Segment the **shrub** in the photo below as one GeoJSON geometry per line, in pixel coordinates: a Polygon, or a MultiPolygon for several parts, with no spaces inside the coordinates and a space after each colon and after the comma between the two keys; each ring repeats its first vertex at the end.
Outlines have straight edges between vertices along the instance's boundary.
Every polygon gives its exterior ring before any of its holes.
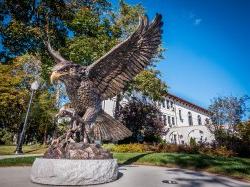
{"type": "Polygon", "coordinates": [[[103,144],[102,146],[104,146],[102,147],[109,151],[113,151],[113,149],[115,146],[115,144],[111,143],[107,144],[103,144]]]}
{"type": "Polygon", "coordinates": [[[197,145],[196,140],[195,139],[191,137],[190,140],[190,146],[192,147],[196,147],[197,145]]]}
{"type": "Polygon", "coordinates": [[[122,106],[118,113],[118,116],[122,123],[132,132],[132,136],[129,137],[119,142],[120,143],[150,142],[151,143],[155,142],[160,143],[158,142],[162,141],[160,137],[166,133],[166,131],[165,127],[163,123],[158,117],[162,115],[158,107],[150,103],[147,103],[135,98],[133,98],[127,102],[124,106],[122,106]]]}
{"type": "Polygon", "coordinates": [[[201,145],[195,144],[191,146],[187,145],[180,145],[164,143],[152,145],[148,144],[140,144],[137,143],[133,144],[121,144],[117,145],[113,144],[104,144],[103,147],[113,152],[126,153],[132,153],[136,152],[140,153],[144,152],[148,152],[169,153],[178,153],[199,154],[204,154],[214,156],[219,156],[228,157],[235,156],[235,153],[224,146],[219,147],[217,148],[213,148],[207,145],[201,145]]]}
{"type": "Polygon", "coordinates": [[[203,154],[215,156],[229,157],[236,156],[236,155],[233,151],[228,149],[224,146],[221,146],[216,148],[212,149],[214,148],[205,149],[201,150],[202,155],[203,154]]]}
{"type": "Polygon", "coordinates": [[[189,154],[199,153],[198,150],[197,145],[196,147],[192,147],[187,145],[181,145],[162,143],[153,145],[149,144],[142,144],[137,143],[133,144],[121,144],[117,145],[111,144],[104,144],[103,147],[113,152],[123,152],[121,153],[130,152],[154,152],[169,153],[173,152],[182,153],[191,153],[189,154]]]}
{"type": "MultiPolygon", "coordinates": [[[[172,153],[170,152],[183,153],[188,153],[192,154],[199,153],[198,150],[198,146],[193,146],[183,145],[171,144],[165,143],[161,143],[163,144],[159,144],[155,147],[157,147],[155,151],[157,152],[161,152],[165,153],[169,152],[172,153]]],[[[151,149],[153,152],[152,148],[151,149]]]]}
{"type": "Polygon", "coordinates": [[[176,144],[172,144],[162,143],[163,144],[158,144],[157,147],[156,152],[178,152],[178,146],[176,144]]]}
{"type": "Polygon", "coordinates": [[[250,157],[250,125],[250,119],[249,121],[239,124],[236,129],[238,135],[237,142],[236,147],[235,145],[234,151],[238,153],[239,156],[250,157]]]}
{"type": "Polygon", "coordinates": [[[249,157],[250,155],[250,145],[249,147],[250,141],[250,121],[246,122],[243,122],[237,125],[234,132],[228,131],[224,129],[220,128],[216,130],[215,131],[215,135],[216,145],[217,149],[221,149],[221,147],[225,147],[228,150],[232,150],[231,152],[237,153],[238,156],[243,157],[249,157]]]}
{"type": "Polygon", "coordinates": [[[119,152],[123,153],[130,152],[130,153],[135,152],[145,152],[150,151],[149,146],[145,144],[140,144],[134,143],[136,144],[124,144],[116,145],[113,147],[112,147],[111,151],[115,152],[119,152]]]}
{"type": "Polygon", "coordinates": [[[0,129],[0,144],[11,145],[13,144],[13,133],[10,132],[5,129],[0,129]]]}
{"type": "Polygon", "coordinates": [[[221,146],[221,147],[214,149],[213,154],[213,155],[226,157],[230,157],[235,156],[235,153],[231,150],[227,149],[225,146],[221,146]]]}

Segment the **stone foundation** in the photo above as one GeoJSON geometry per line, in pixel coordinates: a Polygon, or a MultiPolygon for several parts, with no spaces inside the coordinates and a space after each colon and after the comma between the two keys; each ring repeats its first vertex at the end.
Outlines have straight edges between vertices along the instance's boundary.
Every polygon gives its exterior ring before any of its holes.
{"type": "Polygon", "coordinates": [[[116,159],[91,160],[83,160],[61,159],[53,159],[37,158],[33,164],[30,177],[32,182],[37,183],[43,184],[58,185],[88,185],[106,183],[116,180],[118,177],[118,165],[116,159]]]}

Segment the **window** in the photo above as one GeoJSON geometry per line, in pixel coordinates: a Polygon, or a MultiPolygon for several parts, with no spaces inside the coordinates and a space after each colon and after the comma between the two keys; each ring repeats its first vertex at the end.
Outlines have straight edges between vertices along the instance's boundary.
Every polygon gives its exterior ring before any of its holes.
{"type": "Polygon", "coordinates": [[[198,125],[202,125],[201,116],[199,114],[197,118],[198,120],[198,125]]]}
{"type": "Polygon", "coordinates": [[[105,99],[102,103],[102,109],[105,110],[105,99]]]}
{"type": "Polygon", "coordinates": [[[208,125],[209,123],[209,119],[207,117],[205,120],[205,124],[208,125]]]}
{"type": "Polygon", "coordinates": [[[164,109],[165,107],[165,101],[166,100],[162,101],[162,105],[164,109]]]}
{"type": "Polygon", "coordinates": [[[163,115],[163,122],[165,126],[166,124],[166,115],[163,115]]]}
{"type": "Polygon", "coordinates": [[[172,111],[176,110],[175,109],[174,106],[174,102],[172,100],[170,103],[172,111]]]}
{"type": "Polygon", "coordinates": [[[168,123],[170,127],[171,125],[171,119],[169,115],[168,117],[168,123]]]}
{"type": "Polygon", "coordinates": [[[170,107],[173,108],[173,102],[171,100],[170,105],[170,107]]]}
{"type": "Polygon", "coordinates": [[[188,112],[188,120],[189,126],[193,126],[193,121],[191,112],[188,112]]]}
{"type": "Polygon", "coordinates": [[[177,138],[175,133],[173,137],[174,138],[174,142],[172,143],[177,144],[177,138]]]}
{"type": "Polygon", "coordinates": [[[182,113],[180,109],[179,110],[179,117],[180,121],[183,121],[182,117],[182,113]]]}
{"type": "Polygon", "coordinates": [[[162,115],[159,115],[158,117],[161,122],[162,120],[162,115]]]}
{"type": "Polygon", "coordinates": [[[170,107],[169,104],[169,100],[166,100],[167,105],[167,109],[171,108],[170,107]]]}
{"type": "Polygon", "coordinates": [[[161,102],[158,102],[158,107],[161,107],[161,102]]]}
{"type": "Polygon", "coordinates": [[[175,120],[173,116],[172,119],[172,124],[175,125],[175,120]]]}

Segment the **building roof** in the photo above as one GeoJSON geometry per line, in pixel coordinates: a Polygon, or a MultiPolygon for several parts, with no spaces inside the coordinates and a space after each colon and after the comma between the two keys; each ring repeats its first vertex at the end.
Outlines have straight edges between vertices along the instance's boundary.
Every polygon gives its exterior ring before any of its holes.
{"type": "Polygon", "coordinates": [[[166,96],[169,97],[169,98],[175,100],[173,101],[178,101],[178,102],[190,107],[195,108],[196,110],[204,112],[206,114],[210,115],[210,111],[209,111],[206,109],[197,105],[186,100],[172,94],[168,93],[167,92],[166,96]]]}

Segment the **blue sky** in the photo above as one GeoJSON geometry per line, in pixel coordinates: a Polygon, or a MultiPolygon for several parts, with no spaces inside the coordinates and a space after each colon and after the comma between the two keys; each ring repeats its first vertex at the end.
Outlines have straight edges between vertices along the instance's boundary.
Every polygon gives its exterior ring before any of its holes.
{"type": "MultiPolygon", "coordinates": [[[[156,13],[162,13],[164,22],[163,45],[168,50],[164,53],[165,59],[158,65],[158,69],[162,72],[162,77],[170,87],[170,92],[206,108],[213,97],[229,95],[241,96],[246,94],[250,95],[250,0],[154,0],[125,0],[130,4],[136,4],[141,3],[145,8],[150,19],[152,19],[156,13]]],[[[118,1],[112,0],[113,3],[116,7],[118,1]]]]}

